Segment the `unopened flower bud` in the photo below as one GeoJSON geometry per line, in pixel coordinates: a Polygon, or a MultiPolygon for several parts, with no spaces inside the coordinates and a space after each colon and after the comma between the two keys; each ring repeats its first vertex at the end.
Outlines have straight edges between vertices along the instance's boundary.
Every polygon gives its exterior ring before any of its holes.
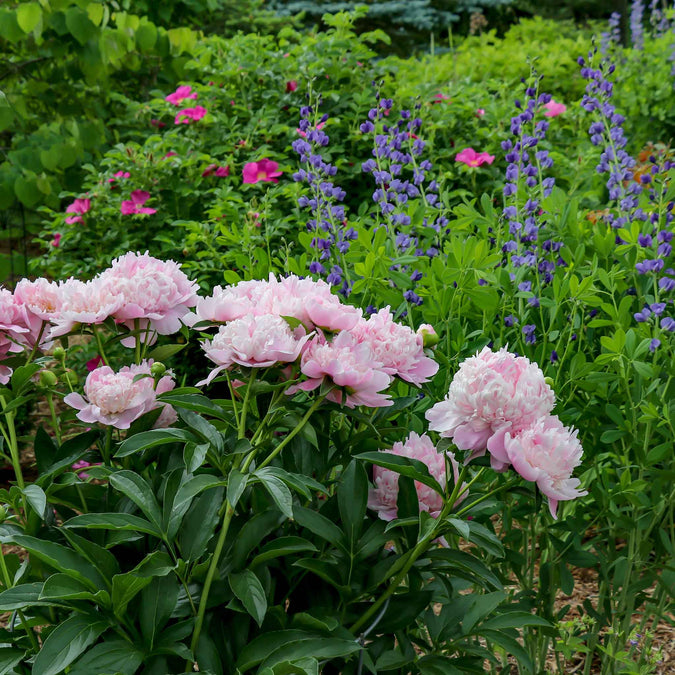
{"type": "Polygon", "coordinates": [[[54,387],[58,383],[58,379],[56,375],[51,371],[47,370],[40,371],[39,381],[41,386],[46,387],[54,387]]]}
{"type": "Polygon", "coordinates": [[[65,372],[65,376],[66,382],[72,386],[77,385],[79,380],[78,376],[74,371],[69,369],[65,372]]]}
{"type": "Polygon", "coordinates": [[[544,379],[545,383],[549,385],[552,389],[555,381],[550,377],[545,377],[544,379]]]}
{"type": "Polygon", "coordinates": [[[5,506],[0,505],[0,523],[4,522],[7,516],[7,511],[5,507],[5,506]]]}
{"type": "Polygon", "coordinates": [[[417,335],[422,336],[424,348],[429,348],[433,347],[438,344],[439,340],[439,336],[434,329],[430,324],[423,324],[419,326],[417,331],[417,335]]]}
{"type": "Polygon", "coordinates": [[[164,375],[166,371],[166,366],[161,362],[156,362],[152,364],[150,370],[151,374],[154,378],[158,378],[164,375]]]}
{"type": "Polygon", "coordinates": [[[66,355],[66,351],[60,346],[59,346],[54,349],[53,354],[54,359],[58,361],[63,361],[66,355]]]}

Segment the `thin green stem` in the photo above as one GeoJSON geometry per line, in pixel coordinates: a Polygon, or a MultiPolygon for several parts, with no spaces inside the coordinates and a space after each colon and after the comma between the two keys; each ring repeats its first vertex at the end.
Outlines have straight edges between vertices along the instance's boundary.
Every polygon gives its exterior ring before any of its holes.
{"type": "Polygon", "coordinates": [[[101,337],[97,324],[93,324],[92,329],[97,345],[98,350],[101,357],[104,363],[107,367],[109,364],[108,360],[106,356],[101,337]]]}
{"type": "MultiPolygon", "coordinates": [[[[25,618],[22,612],[19,609],[18,614],[22,626],[28,636],[32,646],[37,653],[40,649],[40,647],[36,637],[31,628],[27,626],[25,618]]],[[[12,588],[13,586],[6,564],[4,557],[4,552],[0,545],[0,571],[2,574],[3,581],[6,589],[12,588]]]]}
{"type": "Polygon", "coordinates": [[[246,419],[251,390],[257,373],[255,369],[252,369],[248,385],[246,389],[238,426],[238,438],[241,439],[245,438],[246,430],[246,419]]]}
{"type": "Polygon", "coordinates": [[[49,407],[52,425],[57,442],[60,446],[61,442],[61,438],[60,429],[53,400],[53,395],[50,390],[46,394],[47,403],[49,407]]]}
{"type": "MultiPolygon", "coordinates": [[[[24,481],[21,468],[19,451],[14,422],[14,411],[10,411],[5,413],[7,435],[5,437],[8,443],[9,447],[12,464],[15,474],[18,486],[23,490],[24,486],[24,481]]],[[[7,405],[4,396],[0,396],[0,404],[4,412],[7,405]]]]}

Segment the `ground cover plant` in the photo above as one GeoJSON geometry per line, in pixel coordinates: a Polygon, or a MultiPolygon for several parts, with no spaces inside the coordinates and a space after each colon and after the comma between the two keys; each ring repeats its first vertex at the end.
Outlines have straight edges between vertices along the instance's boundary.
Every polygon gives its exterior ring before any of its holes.
{"type": "Polygon", "coordinates": [[[192,76],[123,105],[129,137],[87,167],[83,183],[56,208],[44,208],[43,257],[35,261],[36,279],[2,291],[2,450],[15,477],[3,492],[2,544],[14,547],[0,559],[0,611],[9,612],[0,659],[6,673],[85,673],[374,672],[668,673],[667,643],[655,641],[655,626],[674,621],[675,549],[673,422],[674,161],[669,142],[672,126],[672,10],[632,6],[631,47],[617,43],[617,16],[597,39],[554,22],[524,21],[499,41],[493,34],[471,37],[450,53],[413,60],[374,57],[382,32],[354,34],[359,12],[326,16],[327,32],[202,38],[182,68],[192,76]],[[572,609],[558,601],[572,594],[581,567],[596,580],[596,592],[572,609]],[[18,413],[39,398],[44,423],[19,426],[18,413]],[[20,455],[27,444],[34,448],[36,477],[26,481],[20,455]],[[562,32],[556,59],[553,36],[562,32]]]}

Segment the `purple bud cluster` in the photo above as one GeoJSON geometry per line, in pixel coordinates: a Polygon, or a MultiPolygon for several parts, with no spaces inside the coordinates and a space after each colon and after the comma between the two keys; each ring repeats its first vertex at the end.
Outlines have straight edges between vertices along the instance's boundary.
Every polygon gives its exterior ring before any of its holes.
{"type": "Polygon", "coordinates": [[[630,22],[631,41],[633,48],[640,51],[644,49],[644,38],[643,19],[645,6],[642,0],[633,0],[631,5],[630,22]]]}
{"type": "Polygon", "coordinates": [[[351,241],[357,238],[357,232],[352,228],[346,228],[345,209],[341,203],[345,197],[345,191],[331,181],[337,171],[336,167],[325,160],[321,153],[321,149],[329,145],[329,137],[322,129],[328,117],[324,115],[317,121],[314,109],[310,106],[303,106],[300,111],[301,117],[298,129],[304,136],[291,144],[304,166],[293,174],[294,181],[308,184],[310,194],[301,196],[298,200],[299,207],[309,209],[311,217],[306,224],[307,230],[316,234],[311,243],[315,251],[314,259],[309,266],[309,273],[326,276],[328,283],[341,286],[340,291],[343,295],[348,295],[351,289],[349,281],[344,275],[343,269],[338,263],[349,249],[351,241]]]}
{"type": "MultiPolygon", "coordinates": [[[[413,253],[417,256],[435,257],[439,253],[440,241],[438,236],[431,242],[424,242],[414,229],[411,214],[415,212],[417,202],[421,199],[430,215],[423,219],[422,226],[431,228],[439,235],[447,231],[448,219],[441,209],[437,182],[428,176],[433,164],[427,159],[422,159],[426,143],[417,136],[422,126],[422,120],[419,116],[420,104],[416,104],[413,110],[400,110],[399,119],[392,123],[387,123],[393,107],[393,99],[382,98],[378,92],[376,96],[376,106],[370,109],[366,120],[359,126],[363,135],[372,135],[373,141],[372,158],[362,163],[362,172],[371,174],[375,183],[375,190],[372,196],[378,210],[378,223],[386,229],[400,254],[413,253]]],[[[395,267],[408,273],[413,287],[403,292],[404,300],[415,305],[422,305],[422,299],[414,290],[414,284],[422,278],[422,273],[415,269],[395,267]]]]}
{"type": "Polygon", "coordinates": [[[596,53],[594,49],[589,53],[587,62],[582,56],[578,59],[582,77],[589,81],[580,105],[594,116],[589,129],[591,144],[603,147],[596,170],[599,174],[608,173],[609,177],[606,184],[609,192],[609,199],[615,202],[620,215],[610,214],[609,221],[614,228],[623,227],[634,218],[634,212],[638,205],[638,197],[642,190],[641,186],[633,181],[633,170],[636,161],[624,150],[627,143],[623,128],[624,117],[617,113],[615,106],[610,102],[613,95],[613,84],[608,78],[615,70],[615,65],[602,58],[598,68],[592,67],[596,53]]]}
{"type": "Polygon", "coordinates": [[[651,24],[654,37],[662,37],[670,28],[670,23],[668,18],[661,5],[660,0],[651,0],[649,7],[650,11],[650,24],[651,24]]]}
{"type": "Polygon", "coordinates": [[[611,46],[619,45],[621,41],[621,33],[620,29],[621,15],[617,12],[613,12],[610,17],[608,23],[608,31],[601,33],[601,44],[600,51],[603,56],[607,54],[611,46]]]}

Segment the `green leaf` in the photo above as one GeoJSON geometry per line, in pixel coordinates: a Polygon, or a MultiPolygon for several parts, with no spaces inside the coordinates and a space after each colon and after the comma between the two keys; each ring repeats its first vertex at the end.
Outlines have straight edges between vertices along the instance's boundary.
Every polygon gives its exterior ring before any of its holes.
{"type": "Polygon", "coordinates": [[[527,673],[533,673],[533,665],[530,657],[526,650],[519,643],[516,638],[501,631],[489,630],[485,630],[480,633],[485,639],[498,645],[514,656],[522,670],[527,673]]]}
{"type": "Polygon", "coordinates": [[[178,344],[162,345],[155,348],[148,354],[147,359],[153,359],[151,360],[162,362],[183,350],[187,345],[187,343],[183,344],[178,344]]]}
{"type": "Polygon", "coordinates": [[[172,391],[158,396],[158,400],[172,405],[177,408],[181,408],[199,413],[213,416],[225,420],[227,416],[223,408],[214,403],[207,397],[200,394],[176,394],[172,391]]]}
{"type": "Polygon", "coordinates": [[[235,468],[229,473],[227,488],[227,500],[231,507],[235,508],[248,482],[248,474],[243,474],[235,468]]]}
{"type": "Polygon", "coordinates": [[[81,45],[85,45],[92,37],[98,33],[95,26],[89,18],[86,12],[76,7],[71,7],[65,12],[66,26],[71,34],[81,45]]]}
{"type": "Polygon", "coordinates": [[[462,619],[462,626],[465,634],[469,634],[478,621],[489,615],[493,611],[505,600],[506,594],[501,591],[493,591],[495,592],[472,596],[471,606],[462,619]]]}
{"type": "Polygon", "coordinates": [[[167,526],[167,534],[170,539],[173,539],[178,531],[183,517],[189,508],[194,498],[200,493],[210,489],[224,485],[223,481],[211,475],[201,474],[190,479],[181,486],[174,497],[171,513],[167,526]]]}
{"type": "Polygon", "coordinates": [[[157,446],[175,442],[188,442],[199,443],[199,439],[193,434],[186,430],[180,429],[169,428],[148,431],[137,434],[126,439],[120,446],[114,457],[124,457],[157,446]]]}
{"type": "Polygon", "coordinates": [[[358,540],[362,527],[366,512],[368,492],[368,479],[362,464],[353,459],[343,472],[341,476],[337,492],[338,506],[344,531],[348,542],[350,542],[352,549],[358,540]]]}
{"type": "Polygon", "coordinates": [[[83,537],[68,528],[62,528],[63,534],[73,548],[86,558],[96,568],[100,571],[104,579],[108,580],[120,572],[119,562],[111,552],[87,538],[83,537]]]}
{"type": "Polygon", "coordinates": [[[58,450],[53,462],[46,472],[41,472],[37,482],[42,486],[48,486],[52,477],[56,474],[64,469],[70,469],[73,463],[79,460],[99,437],[101,433],[96,430],[92,430],[76,436],[63,443],[58,450]]]}
{"type": "Polygon", "coordinates": [[[309,657],[317,659],[332,659],[347,656],[361,650],[361,646],[358,641],[340,638],[316,636],[307,640],[285,644],[264,660],[260,666],[261,670],[265,668],[271,668],[280,663],[309,657]]]}
{"type": "Polygon", "coordinates": [[[257,576],[251,570],[244,570],[242,572],[231,574],[229,578],[230,587],[235,595],[242,603],[247,611],[254,619],[261,626],[267,611],[267,602],[264,590],[257,576]]]}
{"type": "Polygon", "coordinates": [[[81,527],[90,529],[121,530],[139,532],[152,535],[158,538],[162,537],[161,529],[140,517],[124,513],[101,513],[99,514],[85,514],[80,516],[76,516],[64,523],[63,527],[70,528],[77,528],[81,527]]]}
{"type": "Polygon", "coordinates": [[[16,15],[17,21],[21,29],[26,33],[30,33],[40,22],[42,18],[42,10],[37,2],[29,2],[18,6],[16,15]]]}
{"type": "Polygon", "coordinates": [[[513,611],[500,614],[482,623],[479,629],[491,629],[495,630],[509,628],[519,628],[529,626],[551,627],[553,625],[544,618],[525,612],[513,611]]]}
{"type": "Polygon", "coordinates": [[[90,2],[86,8],[88,17],[92,23],[96,26],[100,25],[103,19],[104,13],[104,5],[97,2],[90,2]]]}
{"type": "Polygon", "coordinates": [[[5,675],[11,671],[25,656],[24,650],[11,647],[0,648],[0,675],[5,675]]]}
{"type": "Polygon", "coordinates": [[[37,485],[33,484],[25,487],[23,491],[29,504],[41,519],[43,519],[47,504],[47,498],[45,492],[37,485]]]}
{"type": "Polygon", "coordinates": [[[184,518],[178,535],[182,557],[189,561],[196,560],[204,554],[208,543],[214,535],[216,527],[220,520],[218,513],[222,503],[224,488],[217,488],[212,492],[196,497],[184,518]]]}
{"type": "Polygon", "coordinates": [[[366,452],[355,456],[356,459],[361,459],[391,470],[402,475],[410,477],[431,488],[439,494],[444,495],[444,488],[430,475],[427,467],[423,462],[410,458],[389,453],[377,452],[366,452]]]}
{"type": "Polygon", "coordinates": [[[289,518],[293,518],[293,505],[292,496],[287,486],[278,478],[268,472],[264,469],[260,469],[254,473],[268,492],[282,513],[289,518]]]}
{"type": "Polygon", "coordinates": [[[309,541],[300,537],[292,536],[284,536],[267,543],[260,551],[250,563],[251,568],[262,563],[275,558],[285,556],[293,553],[311,551],[315,552],[318,549],[309,541]]]}
{"type": "Polygon", "coordinates": [[[111,673],[126,675],[134,675],[143,661],[145,655],[127,641],[116,639],[97,644],[91,649],[74,664],[69,671],[68,675],[93,675],[93,673],[111,673]]]}
{"type": "Polygon", "coordinates": [[[12,611],[38,605],[43,603],[38,602],[43,586],[43,582],[34,582],[27,584],[21,584],[5,590],[0,593],[0,612],[12,611]]]}
{"type": "Polygon", "coordinates": [[[32,671],[32,675],[58,675],[87,649],[109,627],[105,622],[92,620],[92,616],[74,615],[58,625],[47,637],[35,659],[32,671]]]}
{"type": "Polygon", "coordinates": [[[189,410],[178,408],[178,414],[182,421],[201,437],[203,441],[210,443],[218,452],[222,452],[224,448],[224,443],[222,434],[209,422],[195,412],[189,410]]]}
{"type": "Polygon", "coordinates": [[[301,506],[295,505],[293,511],[295,520],[300,526],[309,530],[313,533],[337,547],[343,548],[342,539],[343,535],[341,530],[335,523],[318,512],[301,506]]]}
{"type": "Polygon", "coordinates": [[[121,492],[141,509],[145,516],[155,525],[161,529],[162,525],[162,517],[160,508],[151,488],[145,480],[140,476],[132,471],[122,470],[111,475],[109,480],[112,487],[121,492]]]}
{"type": "Polygon", "coordinates": [[[89,588],[77,580],[63,573],[58,573],[49,577],[45,582],[39,600],[46,600],[50,601],[61,600],[73,600],[82,599],[99,601],[104,605],[109,603],[110,598],[106,591],[99,591],[95,594],[91,592],[89,588]]]}
{"type": "Polygon", "coordinates": [[[173,575],[161,577],[154,577],[149,585],[142,590],[139,617],[142,634],[152,650],[156,638],[161,632],[167,622],[177,603],[179,588],[178,579],[173,575]]]}

